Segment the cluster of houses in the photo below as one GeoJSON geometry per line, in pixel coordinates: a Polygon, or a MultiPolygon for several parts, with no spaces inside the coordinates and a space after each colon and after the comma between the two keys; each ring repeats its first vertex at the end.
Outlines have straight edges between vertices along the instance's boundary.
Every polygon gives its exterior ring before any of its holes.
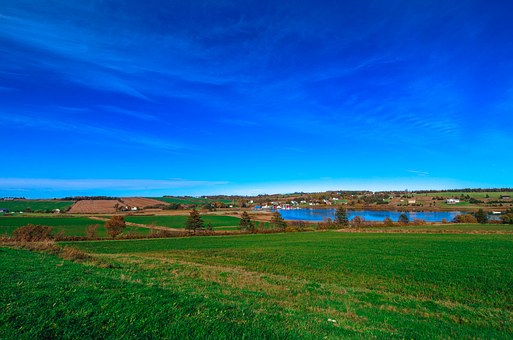
{"type": "Polygon", "coordinates": [[[446,199],[446,204],[455,204],[460,203],[460,200],[458,199],[452,198],[448,198],[450,199],[446,199]]]}

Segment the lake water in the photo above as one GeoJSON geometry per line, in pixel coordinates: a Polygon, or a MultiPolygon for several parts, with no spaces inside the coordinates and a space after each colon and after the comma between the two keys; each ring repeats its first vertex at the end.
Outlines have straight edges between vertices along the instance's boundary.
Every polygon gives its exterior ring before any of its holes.
{"type": "MultiPolygon", "coordinates": [[[[279,211],[285,220],[300,220],[318,222],[322,221],[326,218],[331,218],[333,221],[335,217],[335,209],[317,209],[301,208],[299,209],[279,209],[279,211]]],[[[347,210],[350,220],[356,216],[362,217],[368,221],[382,221],[387,217],[391,218],[395,223],[403,212],[400,211],[382,211],[360,210],[347,210]]],[[[409,217],[410,221],[414,219],[422,219],[428,222],[441,222],[444,218],[450,222],[456,216],[462,213],[458,211],[441,211],[439,212],[404,212],[409,217]]]]}

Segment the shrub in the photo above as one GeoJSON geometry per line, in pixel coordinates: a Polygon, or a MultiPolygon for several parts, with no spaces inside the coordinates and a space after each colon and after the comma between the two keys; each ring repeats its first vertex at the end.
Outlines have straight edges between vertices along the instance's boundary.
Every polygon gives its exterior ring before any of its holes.
{"type": "Polygon", "coordinates": [[[364,218],[359,216],[355,216],[351,221],[350,223],[351,227],[355,228],[359,228],[363,226],[365,222],[365,220],[364,218]]]}
{"type": "Polygon", "coordinates": [[[307,223],[304,221],[291,221],[287,223],[290,224],[288,225],[298,231],[304,231],[307,227],[307,223]]]}
{"type": "Polygon", "coordinates": [[[13,236],[16,241],[31,242],[36,242],[47,241],[53,239],[51,234],[53,227],[37,225],[29,224],[27,226],[23,226],[18,228],[13,232],[13,236]]]}
{"type": "Polygon", "coordinates": [[[457,215],[453,220],[454,223],[478,223],[477,219],[472,215],[468,214],[460,214],[462,215],[457,215]]]}
{"type": "Polygon", "coordinates": [[[394,226],[394,222],[393,221],[390,217],[386,217],[383,221],[384,226],[387,227],[392,227],[394,226]]]}
{"type": "Polygon", "coordinates": [[[413,221],[411,223],[412,225],[417,226],[426,225],[426,221],[422,219],[413,219],[413,221]]]}
{"type": "Polygon", "coordinates": [[[93,259],[90,255],[83,251],[75,248],[69,247],[64,247],[60,252],[59,256],[62,258],[66,260],[77,261],[77,260],[81,261],[93,259]]]}
{"type": "Polygon", "coordinates": [[[96,239],[97,237],[96,232],[99,227],[98,223],[93,225],[89,225],[86,230],[86,235],[88,239],[96,239]]]}

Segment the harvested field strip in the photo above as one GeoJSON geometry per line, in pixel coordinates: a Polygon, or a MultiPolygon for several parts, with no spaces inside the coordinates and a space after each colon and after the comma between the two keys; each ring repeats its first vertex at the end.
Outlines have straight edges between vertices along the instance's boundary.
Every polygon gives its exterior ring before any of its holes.
{"type": "Polygon", "coordinates": [[[79,214],[84,214],[105,213],[116,213],[116,206],[124,206],[123,203],[117,200],[82,200],[76,202],[69,211],[70,213],[79,214]]]}
{"type": "Polygon", "coordinates": [[[121,198],[120,201],[124,203],[126,205],[130,207],[139,207],[143,208],[151,206],[162,205],[167,205],[168,203],[154,199],[146,198],[134,197],[130,197],[128,198],[121,198]]]}

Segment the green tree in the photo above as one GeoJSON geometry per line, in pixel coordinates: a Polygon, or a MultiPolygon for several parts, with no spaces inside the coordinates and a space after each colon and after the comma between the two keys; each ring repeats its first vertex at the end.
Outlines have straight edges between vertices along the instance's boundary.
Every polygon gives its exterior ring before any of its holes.
{"type": "Polygon", "coordinates": [[[249,214],[245,211],[244,211],[241,216],[241,218],[239,224],[239,228],[242,230],[247,230],[252,232],[255,230],[255,226],[253,222],[251,220],[249,214]]]}
{"type": "Polygon", "coordinates": [[[107,232],[113,239],[120,235],[126,227],[126,224],[123,216],[117,215],[110,217],[110,219],[105,223],[105,227],[107,231],[107,232]]]}
{"type": "Polygon", "coordinates": [[[196,209],[193,209],[190,213],[189,217],[188,217],[186,222],[185,229],[194,232],[192,233],[196,233],[196,230],[199,230],[204,229],[204,223],[199,213],[196,209]]]}
{"type": "Polygon", "coordinates": [[[474,215],[478,223],[484,224],[488,223],[488,215],[483,209],[479,209],[474,215]]]}
{"type": "Polygon", "coordinates": [[[285,229],[287,225],[285,221],[281,215],[277,210],[276,212],[274,212],[273,216],[270,222],[270,223],[273,228],[280,229],[285,229]]]}
{"type": "Polygon", "coordinates": [[[407,225],[409,223],[409,219],[407,215],[404,213],[402,213],[399,217],[398,221],[400,224],[407,225]]]}
{"type": "Polygon", "coordinates": [[[347,210],[346,211],[345,207],[338,207],[335,213],[335,222],[340,225],[347,226],[349,225],[349,222],[347,210]]]}

